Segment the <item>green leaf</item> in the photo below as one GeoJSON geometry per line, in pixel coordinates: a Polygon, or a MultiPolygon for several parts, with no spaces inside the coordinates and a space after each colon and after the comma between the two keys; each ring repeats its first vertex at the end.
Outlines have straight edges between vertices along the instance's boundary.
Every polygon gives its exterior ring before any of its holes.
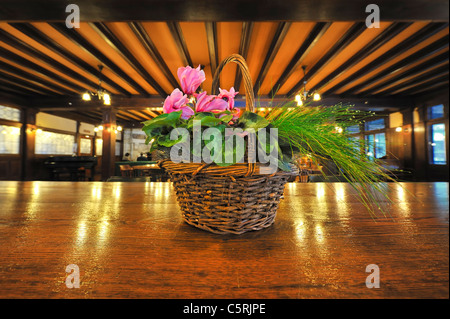
{"type": "Polygon", "coordinates": [[[172,140],[170,139],[170,135],[163,135],[165,136],[161,136],[158,140],[158,144],[162,146],[169,147],[170,147],[182,141],[183,137],[184,136],[179,136],[178,139],[174,140],[172,140]]]}
{"type": "Polygon", "coordinates": [[[177,111],[179,112],[164,113],[148,121],[143,122],[144,126],[142,129],[145,132],[150,131],[155,128],[167,127],[171,127],[175,128],[178,121],[181,117],[182,113],[182,111],[177,111]]]}
{"type": "Polygon", "coordinates": [[[268,120],[261,116],[255,113],[249,111],[245,111],[241,116],[238,121],[238,125],[243,127],[244,130],[249,129],[254,129],[256,133],[259,129],[267,127],[270,123],[268,120]]]}

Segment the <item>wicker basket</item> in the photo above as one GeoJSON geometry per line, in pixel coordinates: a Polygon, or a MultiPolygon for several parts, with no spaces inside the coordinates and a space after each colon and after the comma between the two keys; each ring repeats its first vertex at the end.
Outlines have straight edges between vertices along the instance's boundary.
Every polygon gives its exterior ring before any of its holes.
{"type": "MultiPolygon", "coordinates": [[[[163,160],[158,164],[167,171],[173,183],[184,221],[198,228],[219,234],[240,234],[250,231],[259,230],[269,227],[274,222],[280,199],[282,197],[285,185],[293,173],[278,171],[272,175],[259,174],[259,169],[264,164],[256,163],[239,163],[226,167],[221,167],[214,164],[198,163],[175,163],[169,160],[163,160]]],[[[252,83],[247,65],[243,57],[234,53],[222,62],[215,73],[213,81],[213,92],[217,91],[219,75],[224,66],[230,62],[234,62],[238,64],[242,72],[246,94],[246,110],[254,111],[254,99],[252,83]]]]}

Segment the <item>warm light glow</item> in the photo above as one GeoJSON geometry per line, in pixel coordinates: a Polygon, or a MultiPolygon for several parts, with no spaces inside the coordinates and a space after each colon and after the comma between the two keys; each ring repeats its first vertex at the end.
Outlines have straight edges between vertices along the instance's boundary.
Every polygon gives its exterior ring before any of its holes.
{"type": "Polygon", "coordinates": [[[123,130],[122,126],[117,126],[117,131],[122,131],[123,130]]]}
{"type": "Polygon", "coordinates": [[[109,94],[107,93],[103,93],[104,106],[105,105],[110,105],[111,103],[111,98],[109,94]]]}
{"type": "Polygon", "coordinates": [[[42,129],[41,130],[40,128],[36,130],[37,131],[35,132],[39,134],[43,132],[42,129]]]}
{"type": "Polygon", "coordinates": [[[91,99],[91,94],[90,96],[89,92],[85,92],[82,96],[82,99],[85,101],[90,101],[91,99]]]}
{"type": "Polygon", "coordinates": [[[98,128],[99,130],[103,130],[104,129],[102,125],[101,124],[98,128]]]}
{"type": "Polygon", "coordinates": [[[397,132],[402,132],[402,128],[400,127],[398,127],[394,130],[397,132]]]}
{"type": "Polygon", "coordinates": [[[314,101],[318,101],[321,100],[321,97],[319,93],[314,93],[313,98],[314,101]]]}
{"type": "Polygon", "coordinates": [[[295,101],[299,102],[300,100],[301,102],[301,95],[299,94],[298,93],[295,97],[295,101]]]}
{"type": "Polygon", "coordinates": [[[342,133],[343,131],[343,129],[342,128],[337,126],[336,128],[335,126],[335,130],[339,133],[342,133]]]}
{"type": "Polygon", "coordinates": [[[96,126],[94,129],[94,132],[98,132],[99,130],[98,126],[97,128],[96,126]]]}

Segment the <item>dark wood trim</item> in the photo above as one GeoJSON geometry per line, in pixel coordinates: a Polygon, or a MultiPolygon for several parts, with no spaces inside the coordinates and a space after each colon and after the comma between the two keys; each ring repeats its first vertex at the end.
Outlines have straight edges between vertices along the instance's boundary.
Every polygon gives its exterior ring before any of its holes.
{"type": "Polygon", "coordinates": [[[8,91],[13,93],[14,94],[24,95],[28,96],[32,96],[39,95],[35,90],[30,89],[18,84],[9,82],[5,80],[0,78],[0,82],[2,90],[8,91]]]}
{"type": "Polygon", "coordinates": [[[102,132],[102,157],[101,161],[102,179],[105,182],[109,177],[114,175],[115,163],[115,153],[116,135],[115,131],[116,123],[116,110],[112,108],[107,109],[103,110],[103,121],[102,121],[104,128],[102,132]]]}
{"type": "Polygon", "coordinates": [[[393,71],[388,74],[397,74],[398,75],[371,88],[361,93],[366,96],[367,96],[379,91],[384,88],[396,83],[404,81],[405,78],[411,77],[423,72],[427,71],[447,62],[448,62],[449,58],[449,52],[447,51],[410,69],[400,74],[397,73],[402,71],[402,67],[398,68],[393,68],[393,71]]]}
{"type": "MultiPolygon", "coordinates": [[[[401,54],[407,51],[433,35],[449,26],[447,23],[430,23],[418,32],[412,35],[402,42],[357,71],[353,74],[347,78],[326,91],[323,95],[331,94],[361,77],[377,68],[381,65],[386,63],[392,60],[401,54]]],[[[357,90],[353,88],[348,90],[344,94],[349,94],[357,90]]]]}
{"type": "Polygon", "coordinates": [[[167,97],[167,93],[164,90],[158,83],[147,71],[137,59],[133,55],[127,48],[105,24],[98,22],[89,23],[90,27],[98,33],[107,44],[126,61],[143,79],[163,97],[167,97]]]}
{"type": "Polygon", "coordinates": [[[217,24],[214,22],[205,22],[205,25],[207,41],[209,56],[210,64],[213,77],[215,73],[218,66],[218,57],[219,57],[218,53],[217,32],[217,24]]]}
{"type": "MultiPolygon", "coordinates": [[[[9,24],[17,30],[30,37],[42,45],[51,50],[70,62],[75,65],[79,68],[93,76],[98,77],[99,72],[98,68],[93,67],[68,50],[39,30],[32,25],[27,23],[11,23],[9,24]]],[[[119,85],[103,75],[102,79],[104,83],[112,87],[124,95],[128,96],[131,94],[119,85]]]]}
{"type": "Polygon", "coordinates": [[[15,76],[0,70],[0,81],[19,86],[25,88],[26,90],[30,90],[35,92],[41,95],[52,96],[58,95],[56,92],[49,90],[33,84],[15,76]]]}
{"type": "Polygon", "coordinates": [[[345,62],[335,70],[328,75],[311,89],[311,91],[319,91],[325,86],[336,79],[352,67],[371,54],[384,45],[412,24],[413,23],[401,22],[396,22],[398,23],[393,23],[388,27],[379,35],[374,39],[365,47],[345,62]]]}
{"type": "Polygon", "coordinates": [[[315,25],[311,31],[308,36],[297,51],[287,66],[280,77],[275,84],[271,89],[269,94],[274,97],[279,89],[283,86],[286,81],[291,75],[301,64],[303,60],[320,39],[325,33],[332,24],[329,22],[320,22],[315,25]]]}
{"type": "Polygon", "coordinates": [[[264,81],[265,77],[283,42],[285,37],[287,34],[291,25],[291,22],[280,22],[277,27],[277,29],[273,37],[262,65],[258,75],[254,83],[254,94],[257,95],[260,87],[264,81]]]}
{"type": "Polygon", "coordinates": [[[325,54],[318,62],[314,64],[298,82],[287,94],[288,97],[295,95],[304,85],[308,80],[321,70],[335,57],[340,53],[351,43],[364,32],[367,28],[365,23],[360,22],[352,25],[345,33],[325,54]]]}
{"type": "Polygon", "coordinates": [[[69,76],[75,80],[85,84],[93,89],[94,88],[96,89],[99,84],[95,83],[69,68],[45,54],[44,54],[28,44],[3,30],[0,30],[0,41],[5,43],[38,60],[50,66],[49,67],[69,76]]]}
{"type": "Polygon", "coordinates": [[[37,73],[44,78],[59,82],[63,85],[70,88],[77,92],[71,92],[70,95],[75,95],[82,92],[86,90],[86,89],[78,85],[73,83],[41,66],[34,63],[16,54],[9,51],[2,47],[0,47],[0,53],[4,58],[28,69],[30,69],[37,73]]]}
{"type": "MultiPolygon", "coordinates": [[[[242,24],[241,38],[240,41],[239,54],[246,59],[247,59],[248,52],[250,45],[251,39],[254,23],[252,22],[245,22],[245,20],[242,24]]],[[[239,91],[241,85],[242,77],[241,73],[240,68],[236,68],[236,72],[234,84],[235,91],[239,91]]]]}
{"type": "Polygon", "coordinates": [[[167,25],[174,40],[179,53],[181,58],[182,58],[184,64],[187,65],[194,67],[193,63],[190,56],[189,51],[186,44],[182,30],[178,22],[171,21],[167,21],[167,25]]]}
{"type": "Polygon", "coordinates": [[[417,85],[407,90],[403,91],[395,95],[405,96],[409,96],[413,94],[414,93],[416,94],[424,92],[426,93],[427,91],[438,88],[447,84],[448,86],[449,78],[448,72],[447,74],[430,80],[417,85]]]}
{"type": "Polygon", "coordinates": [[[108,58],[85,39],[77,32],[73,29],[68,29],[64,23],[48,23],[55,29],[66,37],[79,47],[89,54],[102,64],[108,68],[124,81],[132,87],[141,94],[148,95],[148,92],[144,89],[135,81],[127,74],[108,58]]]}
{"type": "Polygon", "coordinates": [[[395,95],[402,91],[408,90],[408,89],[416,87],[428,82],[436,79],[449,74],[448,62],[444,69],[430,70],[432,71],[427,72],[422,75],[399,84],[382,92],[379,94],[384,96],[389,95],[395,95]]]}
{"type": "Polygon", "coordinates": [[[146,49],[148,53],[157,64],[164,75],[174,88],[178,87],[179,85],[176,79],[173,75],[157,48],[144,28],[139,22],[129,22],[128,25],[140,42],[145,49],[146,49]]]}
{"type": "MultiPolygon", "coordinates": [[[[353,94],[372,84],[377,82],[392,74],[394,74],[400,71],[405,67],[412,63],[415,63],[422,60],[431,55],[449,46],[449,39],[448,35],[447,35],[433,43],[415,53],[380,72],[374,76],[366,80],[352,88],[347,90],[347,94],[353,94]]],[[[363,92],[360,94],[364,94],[363,92]]]]}
{"type": "MultiPolygon", "coordinates": [[[[365,11],[366,6],[371,3],[364,0],[348,0],[344,1],[326,0],[286,0],[282,1],[232,0],[129,0],[125,2],[118,0],[77,0],[76,4],[81,8],[81,21],[166,21],[170,20],[175,21],[280,21],[284,20],[295,21],[364,21],[368,15],[365,11]]],[[[380,7],[381,16],[384,21],[449,21],[449,4],[447,0],[435,0],[431,2],[427,0],[379,0],[375,3],[380,7]]],[[[64,22],[68,14],[64,11],[68,2],[57,0],[2,0],[2,6],[0,10],[0,20],[7,21],[55,21],[64,22]]]]}
{"type": "Polygon", "coordinates": [[[23,78],[28,82],[36,86],[37,87],[41,87],[48,90],[52,90],[59,94],[64,94],[69,96],[73,96],[74,92],[62,87],[58,86],[52,82],[43,79],[35,75],[23,70],[2,61],[0,61],[0,69],[15,76],[23,78]]]}

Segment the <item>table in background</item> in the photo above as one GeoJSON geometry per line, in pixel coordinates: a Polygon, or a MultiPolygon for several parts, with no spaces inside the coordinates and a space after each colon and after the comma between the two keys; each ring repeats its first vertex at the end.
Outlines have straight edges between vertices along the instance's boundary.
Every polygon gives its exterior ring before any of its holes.
{"type": "Polygon", "coordinates": [[[351,187],[344,183],[290,183],[286,186],[285,197],[281,202],[275,223],[270,228],[237,236],[212,234],[189,226],[182,221],[171,183],[33,182],[0,182],[0,298],[449,298],[449,246],[448,183],[404,183],[405,189],[393,185],[391,193],[396,205],[389,208],[390,218],[373,219],[356,199],[351,187]],[[65,287],[66,267],[74,263],[80,268],[81,288],[69,289],[65,287]],[[365,284],[368,264],[379,265],[381,288],[368,289],[365,284]]]}

